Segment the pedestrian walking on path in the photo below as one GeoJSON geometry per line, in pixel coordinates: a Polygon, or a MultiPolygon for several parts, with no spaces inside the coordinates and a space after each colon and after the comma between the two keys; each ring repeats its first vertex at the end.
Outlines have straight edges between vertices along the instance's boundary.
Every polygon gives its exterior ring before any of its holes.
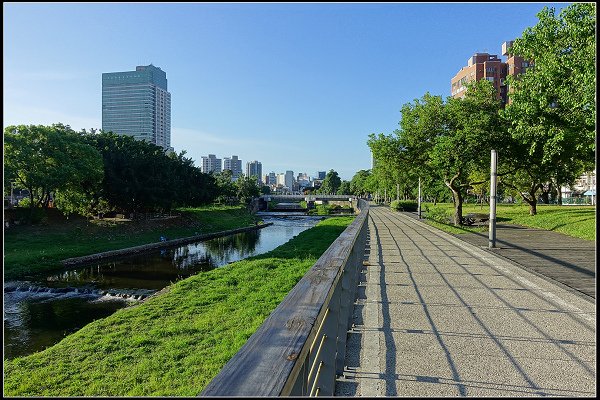
{"type": "Polygon", "coordinates": [[[595,305],[592,299],[532,273],[494,254],[383,206],[370,206],[367,249],[368,258],[354,311],[354,326],[348,337],[345,372],[336,383],[336,396],[401,396],[405,397],[478,396],[573,396],[594,397],[596,393],[596,346],[595,305]]]}

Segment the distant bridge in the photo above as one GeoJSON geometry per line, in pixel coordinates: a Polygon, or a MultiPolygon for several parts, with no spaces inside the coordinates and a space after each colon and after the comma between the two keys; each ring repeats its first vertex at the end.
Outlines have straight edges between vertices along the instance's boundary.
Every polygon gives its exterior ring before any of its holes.
{"type": "Polygon", "coordinates": [[[310,195],[264,195],[259,197],[264,201],[286,202],[315,201],[321,200],[332,201],[348,201],[355,202],[357,201],[357,197],[353,195],[338,195],[316,194],[312,194],[310,195]]]}
{"type": "Polygon", "coordinates": [[[313,208],[318,201],[335,202],[347,202],[352,206],[356,206],[358,199],[352,195],[324,195],[320,194],[318,195],[264,195],[258,198],[258,210],[263,211],[271,209],[270,211],[306,211],[313,208]],[[300,203],[301,201],[305,201],[307,206],[305,209],[294,203],[300,203]],[[273,208],[268,205],[273,202],[279,205],[273,208]]]}

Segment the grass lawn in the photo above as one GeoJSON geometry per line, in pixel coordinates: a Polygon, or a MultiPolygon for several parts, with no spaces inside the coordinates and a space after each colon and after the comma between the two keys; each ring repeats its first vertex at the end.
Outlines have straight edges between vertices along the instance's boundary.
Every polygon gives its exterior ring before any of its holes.
{"type": "Polygon", "coordinates": [[[90,221],[80,218],[67,220],[54,210],[52,221],[46,224],[14,226],[4,231],[4,280],[23,278],[31,274],[62,268],[60,261],[64,259],[151,243],[159,242],[161,234],[171,239],[238,228],[253,225],[257,218],[240,206],[208,206],[199,208],[184,208],[176,211],[182,215],[172,219],[159,220],[123,221],[119,222],[98,220],[90,221]]]}
{"type": "MultiPolygon", "coordinates": [[[[569,206],[547,205],[537,205],[537,215],[533,216],[529,215],[529,205],[498,204],[496,212],[497,216],[497,223],[504,223],[515,224],[557,232],[587,240],[594,241],[596,237],[596,208],[592,206],[569,206]]],[[[476,231],[487,231],[488,227],[455,227],[449,224],[443,224],[433,221],[425,220],[431,225],[451,233],[462,233],[476,231]]],[[[472,204],[464,204],[463,209],[463,216],[469,213],[489,213],[489,206],[472,204]]],[[[453,203],[438,203],[435,208],[445,208],[453,215],[453,203]]],[[[434,208],[432,203],[423,203],[424,210],[427,205],[430,209],[434,208]]]]}
{"type": "Polygon", "coordinates": [[[318,258],[351,222],[354,217],[339,217],[324,220],[273,251],[190,277],[169,286],[165,292],[146,301],[120,310],[108,317],[93,322],[44,351],[5,362],[4,373],[4,396],[197,396],[210,381],[256,330],[318,258]]]}

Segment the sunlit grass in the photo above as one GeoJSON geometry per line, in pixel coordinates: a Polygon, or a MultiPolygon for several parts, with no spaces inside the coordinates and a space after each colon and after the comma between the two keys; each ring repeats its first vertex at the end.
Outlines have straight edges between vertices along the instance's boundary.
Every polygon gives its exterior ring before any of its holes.
{"type": "MultiPolygon", "coordinates": [[[[518,205],[498,204],[496,214],[498,223],[506,223],[559,232],[571,236],[588,240],[596,240],[596,209],[592,206],[576,206],[538,205],[537,214],[533,216],[529,215],[529,207],[525,205],[518,205]]],[[[442,224],[434,221],[426,220],[426,222],[443,230],[453,233],[463,233],[473,231],[486,231],[487,227],[455,227],[449,224],[442,224]]],[[[463,216],[469,213],[489,213],[489,206],[483,206],[472,204],[464,204],[463,209],[463,216]]],[[[453,214],[453,203],[439,203],[434,207],[446,209],[453,214]]],[[[424,203],[423,207],[434,208],[433,203],[424,203]]]]}
{"type": "Polygon", "coordinates": [[[79,220],[56,224],[24,226],[15,226],[5,231],[4,242],[4,279],[16,279],[30,274],[48,271],[63,267],[59,262],[63,259],[158,242],[163,235],[172,239],[254,225],[256,217],[240,206],[209,206],[205,207],[181,209],[182,217],[173,220],[157,221],[94,222],[79,220]]]}
{"type": "Polygon", "coordinates": [[[54,346],[35,354],[5,362],[4,377],[4,396],[196,396],[240,348],[326,249],[352,221],[354,217],[339,217],[324,220],[271,252],[196,275],[171,285],[165,293],[149,299],[143,303],[120,310],[108,317],[91,323],[54,346]]]}

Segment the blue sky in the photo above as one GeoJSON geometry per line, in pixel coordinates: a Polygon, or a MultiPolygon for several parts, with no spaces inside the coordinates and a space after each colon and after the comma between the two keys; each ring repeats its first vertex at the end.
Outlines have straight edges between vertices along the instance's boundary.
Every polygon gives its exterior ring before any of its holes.
{"type": "Polygon", "coordinates": [[[398,128],[401,106],[427,93],[450,96],[450,80],[476,51],[501,55],[501,43],[519,37],[525,29],[538,23],[536,15],[545,5],[559,10],[571,3],[121,3],[4,3],[3,125],[65,123],[76,129],[101,128],[101,73],[134,70],[137,65],[155,64],[166,72],[172,100],[172,128],[171,143],[177,152],[184,150],[199,166],[202,155],[215,154],[220,158],[237,154],[244,163],[254,160],[262,161],[263,173],[291,170],[314,176],[316,171],[336,170],[344,180],[350,180],[358,170],[371,168],[370,152],[366,142],[370,133],[391,133],[398,128]]]}

